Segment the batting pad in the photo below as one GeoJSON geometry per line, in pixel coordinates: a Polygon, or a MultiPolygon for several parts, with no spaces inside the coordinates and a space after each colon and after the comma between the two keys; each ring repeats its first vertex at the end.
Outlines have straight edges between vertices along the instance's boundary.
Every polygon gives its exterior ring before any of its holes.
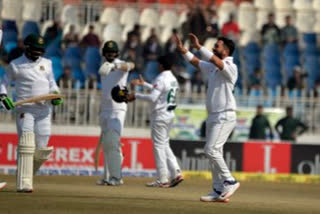
{"type": "Polygon", "coordinates": [[[54,147],[50,146],[52,147],[47,147],[36,149],[34,154],[33,169],[33,174],[35,175],[36,173],[40,168],[43,163],[48,160],[50,155],[54,148],[54,147]]]}
{"type": "Polygon", "coordinates": [[[32,190],[33,188],[33,157],[35,150],[35,137],[33,132],[23,132],[23,133],[19,140],[18,150],[17,165],[17,190],[19,191],[28,190],[32,190]]]}

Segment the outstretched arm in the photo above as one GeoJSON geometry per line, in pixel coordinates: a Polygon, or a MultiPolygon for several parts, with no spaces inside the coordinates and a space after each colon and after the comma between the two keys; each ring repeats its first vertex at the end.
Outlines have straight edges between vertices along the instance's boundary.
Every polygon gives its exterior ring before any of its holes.
{"type": "Polygon", "coordinates": [[[139,75],[139,79],[134,79],[131,81],[131,85],[134,86],[138,85],[148,88],[146,89],[151,89],[149,90],[153,89],[153,85],[147,82],[143,79],[142,75],[139,75]]]}
{"type": "Polygon", "coordinates": [[[190,45],[200,51],[201,55],[203,56],[205,60],[210,62],[212,63],[221,70],[223,70],[224,66],[224,64],[222,60],[218,57],[213,54],[214,53],[210,51],[204,47],[200,45],[198,38],[193,34],[191,33],[189,36],[191,44],[190,45]]]}
{"type": "Polygon", "coordinates": [[[183,44],[180,38],[176,35],[174,35],[176,41],[177,49],[183,56],[187,61],[188,61],[194,66],[198,68],[199,68],[200,60],[200,59],[195,56],[183,46],[183,44]]]}

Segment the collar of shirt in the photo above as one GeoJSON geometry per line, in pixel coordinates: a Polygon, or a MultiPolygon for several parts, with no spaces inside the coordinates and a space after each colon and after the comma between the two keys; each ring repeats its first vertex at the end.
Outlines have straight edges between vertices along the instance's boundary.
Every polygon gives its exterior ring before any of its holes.
{"type": "Polygon", "coordinates": [[[27,57],[25,56],[27,55],[23,54],[24,59],[30,63],[36,63],[40,62],[40,61],[42,57],[40,57],[35,61],[33,61],[27,57]]]}

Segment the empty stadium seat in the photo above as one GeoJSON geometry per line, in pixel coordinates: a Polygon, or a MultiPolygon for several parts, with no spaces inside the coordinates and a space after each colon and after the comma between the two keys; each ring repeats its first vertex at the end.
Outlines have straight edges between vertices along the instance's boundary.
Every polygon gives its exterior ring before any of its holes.
{"type": "Polygon", "coordinates": [[[6,52],[6,53],[10,53],[12,49],[16,48],[17,46],[17,42],[8,42],[4,43],[4,48],[6,52]]]}
{"type": "Polygon", "coordinates": [[[177,16],[176,12],[169,10],[165,10],[160,17],[159,25],[162,27],[167,28],[172,27],[170,28],[175,28],[179,27],[178,17],[177,16]]]}
{"type": "Polygon", "coordinates": [[[28,21],[39,22],[41,18],[42,12],[42,4],[39,3],[39,0],[27,0],[29,1],[24,0],[23,3],[23,11],[22,16],[23,20],[28,21]]]}
{"type": "Polygon", "coordinates": [[[218,9],[218,13],[219,21],[218,19],[219,26],[223,26],[223,24],[227,22],[229,19],[230,13],[235,14],[235,18],[237,14],[237,9],[235,3],[230,1],[224,1],[220,6],[218,9]]]}
{"type": "Polygon", "coordinates": [[[6,45],[8,43],[12,42],[17,43],[18,39],[18,33],[16,31],[10,30],[4,30],[3,32],[3,36],[2,41],[3,39],[3,44],[6,45]]]}
{"type": "Polygon", "coordinates": [[[120,15],[117,9],[115,8],[105,8],[100,18],[100,23],[103,24],[120,24],[120,15]]]}
{"type": "Polygon", "coordinates": [[[253,27],[253,29],[249,31],[249,30],[244,31],[240,36],[239,45],[243,47],[244,46],[245,46],[251,42],[259,42],[260,40],[260,36],[259,32],[255,29],[253,27]]]}
{"type": "Polygon", "coordinates": [[[311,10],[297,10],[296,17],[296,21],[295,25],[299,32],[305,33],[309,33],[313,31],[313,27],[316,20],[315,19],[314,13],[313,10],[309,9],[311,10]]]}
{"type": "Polygon", "coordinates": [[[282,10],[285,9],[283,10],[291,9],[293,8],[292,3],[292,1],[290,0],[273,0],[273,5],[276,10],[280,10],[278,9],[282,10]]]}
{"type": "Polygon", "coordinates": [[[299,55],[289,55],[285,57],[284,58],[283,66],[285,73],[285,83],[291,76],[292,78],[293,72],[295,67],[300,65],[299,55]]]}
{"type": "Polygon", "coordinates": [[[101,57],[99,48],[95,47],[88,47],[86,50],[84,57],[85,65],[85,72],[86,76],[91,75],[99,76],[98,75],[98,71],[100,67],[101,61],[101,57]]]}
{"type": "Polygon", "coordinates": [[[106,26],[103,31],[103,41],[113,40],[117,42],[117,43],[121,43],[122,42],[121,37],[122,33],[122,29],[120,25],[118,24],[110,24],[106,26]]]}
{"type": "Polygon", "coordinates": [[[139,21],[139,15],[137,11],[135,9],[131,8],[125,8],[121,13],[120,20],[120,24],[125,25],[125,26],[128,25],[133,25],[138,23],[139,21]]]}
{"type": "Polygon", "coordinates": [[[127,41],[127,39],[128,33],[134,29],[134,25],[128,25],[124,26],[124,27],[122,31],[122,35],[121,38],[123,42],[127,41]]]}
{"type": "Polygon", "coordinates": [[[13,20],[19,20],[21,19],[22,11],[22,6],[21,0],[2,0],[2,5],[1,15],[2,19],[13,20]]]}
{"type": "Polygon", "coordinates": [[[63,75],[63,71],[62,60],[60,57],[50,57],[50,59],[52,62],[52,67],[54,75],[55,80],[58,81],[61,76],[63,75]]]}
{"type": "Polygon", "coordinates": [[[305,61],[303,66],[306,71],[307,71],[308,75],[308,88],[309,90],[313,88],[314,88],[315,82],[316,80],[320,79],[320,67],[319,58],[317,57],[307,57],[305,61]]]}
{"type": "Polygon", "coordinates": [[[306,44],[304,45],[316,46],[317,40],[317,35],[314,33],[306,33],[304,34],[303,35],[303,42],[306,44]]]}
{"type": "Polygon", "coordinates": [[[139,23],[141,26],[152,27],[158,27],[159,23],[159,14],[154,10],[150,8],[147,8],[143,10],[140,16],[139,23]]]}
{"type": "Polygon", "coordinates": [[[267,0],[254,0],[254,6],[259,9],[272,9],[273,7],[273,1],[269,0],[265,1],[267,0]]]}
{"type": "Polygon", "coordinates": [[[261,89],[251,89],[249,93],[248,100],[248,106],[251,107],[255,107],[260,104],[261,104],[261,98],[263,97],[263,93],[261,89]]]}
{"type": "Polygon", "coordinates": [[[34,34],[38,35],[40,34],[39,29],[38,23],[33,21],[25,21],[23,26],[22,33],[22,38],[24,39],[30,34],[34,34]]]}
{"type": "Polygon", "coordinates": [[[184,11],[180,13],[178,21],[178,25],[181,26],[183,26],[181,25],[187,21],[187,15],[188,11],[184,11]]]}
{"type": "Polygon", "coordinates": [[[172,34],[172,29],[171,27],[167,27],[163,29],[160,37],[160,42],[163,44],[165,44],[170,38],[172,34]]]}
{"type": "Polygon", "coordinates": [[[72,23],[75,24],[79,23],[79,15],[78,17],[79,12],[77,6],[73,5],[70,5],[66,4],[62,9],[61,16],[61,22],[64,24],[72,23]]]}
{"type": "Polygon", "coordinates": [[[253,42],[250,43],[244,47],[243,51],[243,55],[244,59],[246,73],[249,75],[253,73],[255,71],[260,68],[260,49],[257,43],[253,42]]]}
{"type": "Polygon", "coordinates": [[[312,9],[312,1],[308,0],[294,0],[293,4],[293,8],[297,10],[308,10],[312,9]]]}
{"type": "Polygon", "coordinates": [[[276,64],[267,63],[266,62],[264,66],[265,72],[265,78],[267,87],[270,88],[274,89],[282,84],[282,79],[281,68],[280,64],[274,63],[276,64]]]}
{"type": "Polygon", "coordinates": [[[5,31],[13,31],[18,32],[18,30],[17,26],[16,21],[12,20],[7,20],[3,19],[2,22],[2,30],[5,31]]]}
{"type": "Polygon", "coordinates": [[[45,57],[52,57],[61,58],[62,56],[62,51],[59,44],[57,43],[59,42],[54,41],[49,44],[49,45],[46,49],[45,53],[45,57]]]}
{"type": "Polygon", "coordinates": [[[256,24],[256,10],[252,3],[246,2],[241,2],[239,6],[238,15],[238,21],[239,27],[240,29],[245,31],[247,30],[251,30],[253,25],[254,27],[256,24]]]}
{"type": "Polygon", "coordinates": [[[320,11],[320,0],[313,0],[313,2],[312,6],[314,10],[319,11],[320,11]]]}

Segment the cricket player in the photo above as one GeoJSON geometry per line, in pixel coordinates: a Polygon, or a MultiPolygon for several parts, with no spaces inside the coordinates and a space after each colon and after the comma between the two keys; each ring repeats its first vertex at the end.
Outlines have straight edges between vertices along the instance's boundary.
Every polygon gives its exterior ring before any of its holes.
{"type": "Polygon", "coordinates": [[[103,146],[105,163],[104,171],[104,175],[102,179],[97,181],[97,185],[106,185],[117,186],[123,184],[121,172],[121,166],[123,158],[122,156],[121,149],[120,137],[122,133],[127,107],[126,100],[115,100],[113,96],[114,89],[118,88],[122,89],[126,88],[129,71],[134,68],[134,63],[127,63],[118,59],[119,53],[119,49],[117,43],[113,41],[106,41],[102,50],[102,55],[105,57],[106,61],[100,68],[98,73],[101,75],[102,91],[101,103],[100,124],[102,133],[101,135],[103,146]]]}
{"type": "Polygon", "coordinates": [[[179,87],[177,80],[170,70],[173,64],[174,57],[170,54],[168,55],[159,57],[158,61],[160,69],[160,73],[156,78],[153,85],[146,82],[140,77],[140,80],[133,80],[132,85],[141,85],[151,90],[151,94],[146,94],[136,93],[130,94],[128,100],[131,101],[138,99],[148,101],[152,103],[151,112],[151,135],[153,143],[153,148],[158,178],[155,182],[147,183],[146,186],[151,187],[174,187],[184,180],[179,166],[177,160],[172,151],[169,144],[169,133],[175,116],[174,111],[177,105],[176,102],[176,97],[179,87]],[[169,175],[171,178],[169,181],[169,175]]]}
{"type": "Polygon", "coordinates": [[[189,34],[191,45],[191,47],[198,49],[202,56],[206,61],[200,60],[196,57],[184,47],[180,39],[176,36],[177,47],[184,57],[187,60],[193,65],[201,70],[201,72],[208,74],[208,85],[206,101],[206,105],[208,116],[206,123],[206,143],[204,151],[209,161],[212,173],[213,183],[213,192],[201,197],[200,200],[206,202],[228,202],[230,196],[239,188],[240,184],[231,174],[223,158],[223,147],[236,124],[236,102],[233,94],[234,86],[237,80],[238,76],[237,66],[234,64],[232,56],[235,46],[232,40],[224,37],[219,37],[213,48],[213,53],[200,45],[197,37],[193,34],[189,34]]]}
{"type": "MultiPolygon", "coordinates": [[[[51,131],[51,117],[52,105],[58,105],[62,103],[63,99],[56,99],[49,102],[45,102],[26,104],[16,107],[16,123],[19,140],[17,151],[17,192],[33,192],[33,175],[48,158],[54,147],[47,147],[51,131]]],[[[15,88],[17,101],[24,100],[36,96],[52,93],[59,93],[59,89],[56,84],[53,74],[51,61],[42,57],[45,51],[44,40],[42,37],[33,34],[29,34],[24,41],[25,47],[25,51],[23,55],[11,62],[6,71],[5,75],[0,84],[0,103],[8,110],[14,109],[13,101],[7,95],[7,87],[10,85],[11,81],[15,81],[15,88]]]]}

